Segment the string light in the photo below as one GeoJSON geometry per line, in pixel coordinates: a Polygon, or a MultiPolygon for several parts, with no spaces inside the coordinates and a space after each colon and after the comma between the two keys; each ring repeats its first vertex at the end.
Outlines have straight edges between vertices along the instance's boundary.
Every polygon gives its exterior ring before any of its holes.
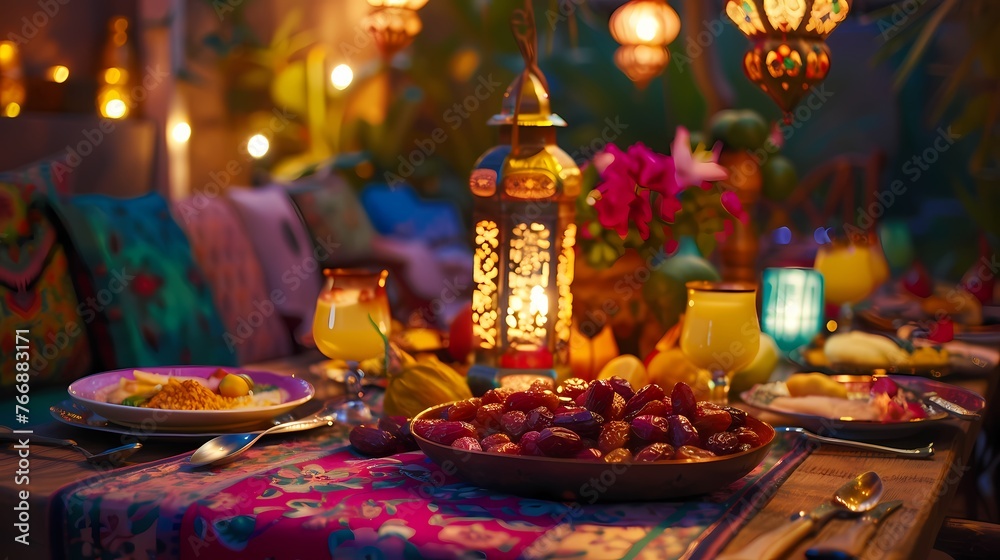
{"type": "Polygon", "coordinates": [[[191,126],[186,122],[179,122],[171,129],[171,136],[173,140],[179,143],[185,143],[190,139],[191,133],[191,126]]]}
{"type": "Polygon", "coordinates": [[[268,139],[262,134],[255,134],[248,140],[247,149],[249,154],[256,159],[259,159],[265,156],[269,150],[270,145],[268,139]]]}
{"type": "Polygon", "coordinates": [[[340,64],[333,69],[330,76],[333,87],[338,90],[345,90],[352,83],[354,75],[351,67],[346,64],[340,64]]]}

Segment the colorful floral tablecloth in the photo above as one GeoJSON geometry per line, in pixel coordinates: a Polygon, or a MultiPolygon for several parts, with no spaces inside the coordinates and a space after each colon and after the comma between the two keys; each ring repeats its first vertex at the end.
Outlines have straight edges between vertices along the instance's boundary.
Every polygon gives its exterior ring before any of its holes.
{"type": "Polygon", "coordinates": [[[52,510],[53,544],[62,558],[87,559],[114,557],[207,559],[264,558],[314,559],[503,558],[555,559],[561,558],[712,558],[764,503],[808,452],[805,445],[780,439],[759,467],[742,479],[710,495],[687,501],[583,505],[523,498],[480,489],[445,474],[419,451],[378,459],[362,458],[345,445],[344,432],[333,429],[252,449],[238,463],[209,470],[191,469],[184,455],[108,473],[70,485],[58,492],[52,510]]]}

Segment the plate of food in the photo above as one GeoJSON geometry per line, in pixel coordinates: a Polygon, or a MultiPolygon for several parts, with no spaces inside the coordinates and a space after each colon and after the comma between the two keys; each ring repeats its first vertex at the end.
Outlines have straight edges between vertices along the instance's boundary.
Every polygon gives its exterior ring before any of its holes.
{"type": "Polygon", "coordinates": [[[654,383],[635,390],[622,378],[587,382],[579,379],[567,380],[553,392],[540,384],[523,391],[494,388],[481,397],[431,407],[414,417],[409,430],[421,450],[435,463],[453,470],[461,478],[474,485],[523,496],[543,496],[556,499],[614,502],[672,499],[712,492],[745,476],[763,460],[775,438],[774,428],[738,409],[697,402],[690,387],[678,382],[669,395],[654,383]],[[596,489],[593,481],[606,479],[613,472],[617,482],[596,489]]]}
{"type": "Polygon", "coordinates": [[[927,396],[931,394],[962,407],[972,413],[980,413],[985,406],[985,400],[975,393],[963,388],[926,378],[895,375],[828,375],[821,373],[801,373],[790,376],[788,380],[756,385],[740,395],[744,402],[758,409],[794,418],[799,425],[817,433],[850,439],[884,439],[915,434],[930,425],[948,420],[950,416],[941,408],[928,402],[927,396]]]}
{"type": "Polygon", "coordinates": [[[315,391],[310,383],[299,378],[258,371],[200,366],[177,366],[116,370],[92,375],[73,382],[67,391],[75,403],[116,424],[150,432],[203,433],[253,429],[278,416],[286,413],[311,399],[315,391]]]}
{"type": "Polygon", "coordinates": [[[951,357],[947,349],[938,345],[915,345],[911,342],[885,335],[856,331],[834,334],[816,344],[792,351],[789,356],[795,362],[810,369],[832,374],[906,374],[933,377],[943,377],[952,371],[951,357]]]}

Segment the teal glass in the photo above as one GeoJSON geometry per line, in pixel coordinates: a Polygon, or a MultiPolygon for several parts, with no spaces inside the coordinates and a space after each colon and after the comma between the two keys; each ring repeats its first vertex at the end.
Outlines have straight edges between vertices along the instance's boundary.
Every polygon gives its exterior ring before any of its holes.
{"type": "Polygon", "coordinates": [[[811,268],[766,268],[763,274],[762,283],[762,297],[761,330],[771,336],[779,348],[786,354],[811,342],[822,330],[824,318],[824,280],[822,274],[811,268]]]}

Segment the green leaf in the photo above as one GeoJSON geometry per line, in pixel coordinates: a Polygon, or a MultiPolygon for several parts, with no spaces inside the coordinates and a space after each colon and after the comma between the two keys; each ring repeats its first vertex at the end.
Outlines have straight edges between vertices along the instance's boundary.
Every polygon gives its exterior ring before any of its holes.
{"type": "Polygon", "coordinates": [[[384,346],[384,356],[383,371],[388,372],[389,370],[389,363],[390,359],[389,354],[390,350],[389,343],[389,337],[384,333],[382,331],[377,323],[370,314],[368,316],[369,322],[383,340],[384,346]]]}
{"type": "Polygon", "coordinates": [[[958,0],[944,0],[921,31],[918,37],[899,70],[894,84],[894,88],[899,90],[906,81],[912,71],[926,50],[935,32],[940,25],[951,10],[958,4],[958,0]]]}

